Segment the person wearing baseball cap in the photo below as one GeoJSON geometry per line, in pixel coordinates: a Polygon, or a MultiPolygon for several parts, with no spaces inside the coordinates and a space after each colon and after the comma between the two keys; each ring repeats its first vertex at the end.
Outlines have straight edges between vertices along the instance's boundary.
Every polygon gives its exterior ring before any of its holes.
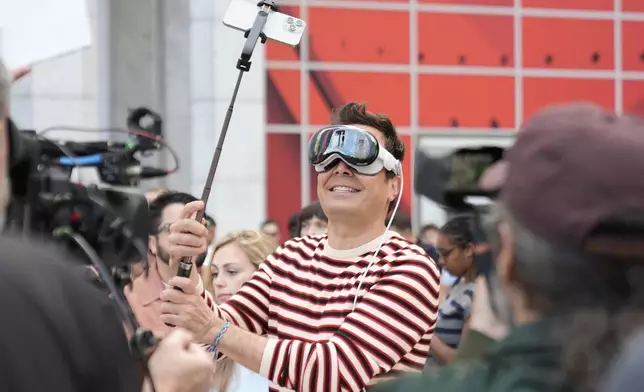
{"type": "MultiPolygon", "coordinates": [[[[612,113],[592,104],[576,103],[546,108],[527,121],[517,135],[516,142],[506,153],[503,160],[488,170],[480,180],[483,188],[500,190],[497,206],[500,219],[497,227],[500,243],[493,274],[508,305],[505,314],[511,315],[509,333],[478,358],[456,363],[437,372],[399,380],[378,386],[374,391],[496,391],[589,391],[598,385],[620,347],[644,317],[633,317],[644,313],[644,161],[644,126],[633,118],[612,113]]],[[[474,305],[471,323],[476,318],[474,305]]]]}

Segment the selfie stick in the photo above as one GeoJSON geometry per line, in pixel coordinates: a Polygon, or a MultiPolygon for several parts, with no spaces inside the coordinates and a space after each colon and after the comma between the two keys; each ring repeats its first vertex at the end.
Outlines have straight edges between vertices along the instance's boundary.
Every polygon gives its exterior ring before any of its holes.
{"type": "MultiPolygon", "coordinates": [[[[233,112],[236,99],[244,73],[249,71],[251,67],[251,62],[250,60],[259,38],[262,44],[266,42],[267,38],[263,31],[270,13],[277,10],[275,3],[271,0],[263,0],[258,2],[259,10],[253,25],[251,29],[245,32],[246,41],[236,67],[239,71],[237,80],[218,140],[217,146],[212,159],[208,175],[203,190],[201,198],[204,204],[204,208],[198,212],[196,219],[199,223],[202,221],[205,211],[205,204],[207,203],[227,132],[233,112]]],[[[190,257],[185,257],[180,260],[178,269],[177,276],[186,277],[190,276],[194,260],[190,257]]]]}

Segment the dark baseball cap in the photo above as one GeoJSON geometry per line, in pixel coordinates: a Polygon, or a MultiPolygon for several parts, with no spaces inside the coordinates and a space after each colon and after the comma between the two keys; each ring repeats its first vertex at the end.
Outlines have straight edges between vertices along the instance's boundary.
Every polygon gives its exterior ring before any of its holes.
{"type": "Polygon", "coordinates": [[[500,189],[500,199],[519,222],[534,233],[552,243],[568,247],[581,247],[598,226],[616,216],[640,216],[644,225],[644,125],[634,117],[620,116],[593,104],[576,103],[549,107],[539,112],[526,122],[517,135],[515,144],[506,151],[503,160],[489,168],[480,179],[480,185],[487,190],[500,189]]]}

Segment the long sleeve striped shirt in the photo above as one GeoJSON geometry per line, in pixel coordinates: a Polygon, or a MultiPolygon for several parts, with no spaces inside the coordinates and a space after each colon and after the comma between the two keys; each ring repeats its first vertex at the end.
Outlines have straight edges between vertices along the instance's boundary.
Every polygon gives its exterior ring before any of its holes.
{"type": "Polygon", "coordinates": [[[270,391],[290,390],[312,392],[360,391],[380,381],[404,373],[421,371],[428,354],[437,314],[440,273],[435,263],[416,245],[412,244],[393,232],[388,232],[383,245],[363,280],[356,308],[352,310],[359,281],[382,237],[352,250],[335,250],[328,245],[326,236],[300,238],[287,241],[272,254],[235,296],[214,310],[217,315],[242,328],[268,338],[259,373],[271,381],[270,391]]]}

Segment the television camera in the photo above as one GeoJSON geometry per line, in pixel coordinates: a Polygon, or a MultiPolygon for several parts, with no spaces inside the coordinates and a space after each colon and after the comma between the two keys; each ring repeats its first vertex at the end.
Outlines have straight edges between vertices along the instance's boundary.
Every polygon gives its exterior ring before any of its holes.
{"type": "Polygon", "coordinates": [[[176,171],[178,166],[175,153],[170,149],[175,159],[175,167],[169,170],[141,165],[140,158],[164,147],[168,148],[162,138],[162,119],[158,114],[146,108],[139,108],[131,111],[127,119],[128,129],[110,129],[106,131],[129,134],[130,138],[124,142],[99,141],[79,142],[59,142],[46,138],[51,130],[85,130],[77,128],[53,127],[37,133],[33,131],[20,131],[13,122],[9,119],[10,151],[10,162],[12,193],[7,225],[31,236],[59,236],[63,227],[72,230],[83,236],[98,253],[101,259],[110,267],[124,267],[131,263],[147,257],[146,249],[148,231],[147,220],[147,204],[143,196],[137,192],[116,190],[115,186],[127,187],[136,186],[143,179],[165,176],[176,171]],[[88,186],[74,183],[70,180],[73,169],[95,168],[102,183],[88,186]]]}
{"type": "Polygon", "coordinates": [[[470,217],[473,225],[472,230],[475,236],[475,263],[478,273],[489,277],[493,268],[493,261],[495,252],[498,248],[497,219],[494,209],[490,208],[491,203],[478,203],[473,200],[482,199],[494,200],[498,195],[500,189],[483,189],[480,185],[481,177],[494,165],[502,159],[505,149],[495,146],[482,146],[478,147],[457,149],[447,156],[439,158],[431,157],[419,150],[415,154],[415,192],[425,196],[437,204],[445,208],[449,214],[465,215],[470,217]]]}
{"type": "Polygon", "coordinates": [[[30,238],[52,240],[91,266],[96,276],[110,291],[117,307],[132,331],[131,345],[136,356],[145,359],[156,342],[151,333],[139,327],[122,293],[124,286],[130,282],[130,264],[142,261],[147,274],[147,245],[149,229],[148,205],[145,197],[139,192],[114,188],[137,186],[141,180],[169,175],[178,169],[177,154],[164,143],[162,135],[162,120],[160,115],[147,108],[130,110],[127,120],[128,129],[93,130],[69,127],[55,127],[38,132],[26,130],[22,131],[9,119],[6,124],[9,137],[11,200],[7,213],[6,230],[17,231],[30,238]],[[100,141],[82,142],[57,142],[46,137],[52,130],[97,131],[128,134],[129,139],[123,142],[100,141]],[[168,149],[176,162],[172,169],[164,169],[142,165],[140,159],[162,148],[168,149]],[[102,184],[84,185],[71,181],[73,170],[83,168],[95,168],[102,184]]]}
{"type": "Polygon", "coordinates": [[[500,241],[498,229],[499,218],[497,209],[491,208],[494,204],[489,202],[497,198],[500,190],[498,186],[490,188],[481,187],[482,180],[498,170],[502,166],[495,166],[503,157],[505,149],[495,146],[481,146],[472,148],[461,148],[442,158],[430,157],[418,149],[415,156],[415,192],[425,196],[446,209],[449,214],[465,215],[471,218],[474,250],[474,262],[478,274],[485,278],[492,311],[502,320],[510,320],[510,308],[506,298],[499,289],[500,285],[495,270],[495,261],[500,249],[500,241]],[[473,200],[487,199],[488,203],[478,203],[473,200]]]}

